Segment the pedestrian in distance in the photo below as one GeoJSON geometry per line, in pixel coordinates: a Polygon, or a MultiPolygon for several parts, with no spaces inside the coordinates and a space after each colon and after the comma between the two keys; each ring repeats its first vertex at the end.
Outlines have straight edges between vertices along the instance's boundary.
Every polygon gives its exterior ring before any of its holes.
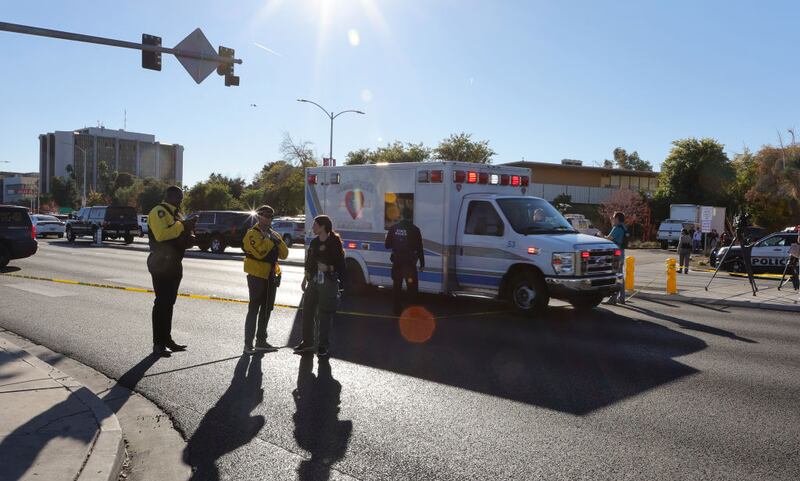
{"type": "Polygon", "coordinates": [[[677,251],[679,255],[679,264],[678,273],[688,274],[688,269],[693,247],[693,240],[688,230],[683,228],[678,242],[677,251]]]}
{"type": "Polygon", "coordinates": [[[155,296],[152,312],[153,352],[163,357],[169,357],[171,352],[184,351],[187,346],[176,343],[171,336],[173,310],[182,277],[182,262],[185,250],[192,247],[194,239],[192,233],[196,222],[195,218],[184,220],[180,211],[180,206],[183,199],[183,192],[179,186],[170,186],[165,191],[164,200],[150,211],[148,217],[148,237],[150,252],[147,261],[148,270],[151,274],[155,296]]]}
{"type": "Polygon", "coordinates": [[[403,308],[401,300],[403,282],[405,282],[408,292],[412,299],[416,299],[418,291],[418,278],[417,263],[419,263],[419,271],[424,271],[425,262],[421,230],[412,222],[411,213],[407,208],[402,211],[402,220],[390,227],[385,238],[385,248],[392,251],[390,259],[392,263],[391,273],[393,282],[393,308],[396,315],[400,314],[403,308]]]}
{"type": "Polygon", "coordinates": [[[296,354],[310,353],[315,351],[315,336],[318,325],[319,343],[316,350],[319,357],[328,357],[329,341],[332,319],[335,314],[339,297],[339,287],[344,275],[345,266],[343,245],[340,237],[333,229],[331,219],[324,214],[315,218],[311,228],[315,237],[309,244],[305,262],[305,276],[300,287],[304,291],[303,310],[303,341],[293,349],[296,354]]]}
{"type": "Polygon", "coordinates": [[[621,304],[625,304],[624,272],[625,260],[625,251],[627,244],[629,234],[625,226],[625,215],[621,212],[615,212],[612,218],[612,228],[606,238],[615,243],[621,251],[622,269],[623,276],[622,281],[622,285],[618,285],[619,289],[618,293],[612,295],[606,303],[612,305],[621,304]]]}
{"type": "Polygon", "coordinates": [[[271,313],[274,307],[276,292],[280,284],[281,272],[278,260],[288,258],[288,248],[280,235],[270,227],[274,216],[274,209],[267,205],[263,205],[256,210],[257,223],[247,231],[243,239],[244,263],[244,270],[247,274],[247,281],[249,296],[248,310],[244,330],[244,353],[270,352],[278,349],[267,342],[267,328],[271,313]]]}
{"type": "Polygon", "coordinates": [[[716,248],[719,240],[719,235],[716,229],[712,229],[711,234],[710,232],[708,236],[709,246],[709,252],[713,252],[716,248]]]}
{"type": "Polygon", "coordinates": [[[701,250],[702,240],[702,234],[700,230],[695,230],[693,234],[692,241],[692,249],[695,254],[701,250]]]}

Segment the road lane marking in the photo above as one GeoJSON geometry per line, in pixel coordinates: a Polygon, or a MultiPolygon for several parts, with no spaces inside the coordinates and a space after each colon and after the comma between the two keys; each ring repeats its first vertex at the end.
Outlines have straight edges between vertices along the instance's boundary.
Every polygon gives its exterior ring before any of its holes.
{"type": "MultiPolygon", "coordinates": [[[[0,275],[9,277],[32,280],[51,282],[72,285],[108,289],[147,294],[155,294],[154,290],[145,288],[131,287],[109,284],[96,283],[65,279],[61,279],[27,275],[12,273],[2,273],[0,275]]],[[[210,295],[204,295],[185,293],[178,293],[178,297],[186,298],[190,299],[243,304],[249,304],[249,300],[210,295]]],[[[367,317],[385,319],[397,319],[399,316],[392,315],[351,311],[337,311],[337,314],[361,317],[367,317]]],[[[496,311],[492,311],[454,315],[435,316],[434,320],[441,320],[450,318],[467,317],[474,317],[487,315],[507,313],[509,311],[500,310],[496,311]]],[[[277,303],[273,305],[277,307],[302,311],[302,306],[294,306],[286,304],[279,304],[277,303]]],[[[5,284],[12,287],[18,286],[20,284],[5,284]]],[[[75,295],[71,293],[64,295],[75,295]]]]}

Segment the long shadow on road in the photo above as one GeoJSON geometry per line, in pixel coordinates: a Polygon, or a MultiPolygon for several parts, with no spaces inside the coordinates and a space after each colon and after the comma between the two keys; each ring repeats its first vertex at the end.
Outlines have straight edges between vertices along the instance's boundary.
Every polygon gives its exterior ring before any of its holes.
{"type": "Polygon", "coordinates": [[[215,481],[221,479],[216,464],[219,458],[252,441],[265,424],[265,417],[250,414],[263,401],[264,393],[262,386],[263,373],[261,364],[263,357],[262,353],[250,356],[244,355],[239,360],[234,370],[234,374],[229,387],[212,408],[207,411],[194,433],[188,441],[184,453],[184,461],[195,468],[191,479],[197,481],[215,481]]]}
{"type": "MultiPolygon", "coordinates": [[[[331,355],[342,360],[576,415],[583,415],[699,371],[672,359],[705,349],[708,345],[700,339],[649,321],[630,318],[605,309],[597,309],[584,313],[568,308],[550,308],[537,319],[526,319],[501,312],[479,315],[474,313],[492,310],[495,305],[464,299],[444,301],[425,296],[420,298],[432,315],[401,322],[389,316],[347,315],[337,314],[332,331],[331,355]],[[428,339],[415,333],[427,330],[433,330],[428,339]]],[[[341,311],[362,311],[388,314],[389,295],[379,294],[350,299],[342,305],[341,311]]],[[[291,340],[299,340],[303,314],[297,311],[291,340]]]]}

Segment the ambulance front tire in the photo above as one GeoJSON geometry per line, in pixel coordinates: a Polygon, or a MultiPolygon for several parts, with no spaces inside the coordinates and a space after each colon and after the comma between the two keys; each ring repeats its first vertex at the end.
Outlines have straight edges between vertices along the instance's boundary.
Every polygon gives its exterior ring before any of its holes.
{"type": "Polygon", "coordinates": [[[344,290],[347,295],[354,295],[356,296],[365,294],[367,285],[363,272],[359,264],[354,259],[347,259],[346,264],[345,283],[344,290]]]}
{"type": "Polygon", "coordinates": [[[549,302],[549,296],[545,282],[542,276],[535,272],[530,271],[520,273],[513,278],[510,284],[509,299],[510,304],[513,310],[519,313],[529,316],[533,316],[546,309],[549,302]]]}

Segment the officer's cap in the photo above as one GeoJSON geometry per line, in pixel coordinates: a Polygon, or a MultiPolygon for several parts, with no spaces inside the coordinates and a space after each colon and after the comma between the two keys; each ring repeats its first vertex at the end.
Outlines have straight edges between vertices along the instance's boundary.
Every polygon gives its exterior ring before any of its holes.
{"type": "Polygon", "coordinates": [[[269,217],[274,217],[274,209],[271,207],[267,205],[261,205],[256,211],[257,214],[262,216],[269,217]]]}

